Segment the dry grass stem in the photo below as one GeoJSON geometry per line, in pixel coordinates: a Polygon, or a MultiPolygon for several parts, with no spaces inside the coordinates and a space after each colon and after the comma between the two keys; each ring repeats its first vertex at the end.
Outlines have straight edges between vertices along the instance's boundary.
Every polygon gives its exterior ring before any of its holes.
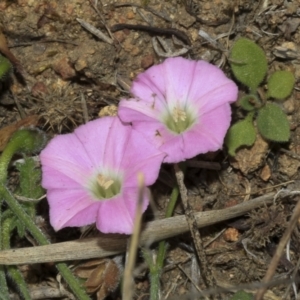
{"type": "MultiPolygon", "coordinates": [[[[125,251],[128,237],[123,235],[111,234],[100,234],[99,237],[90,238],[60,243],[44,246],[32,247],[0,251],[0,264],[7,265],[12,265],[32,263],[57,262],[60,261],[75,260],[105,257],[121,253],[125,251]]],[[[198,228],[202,228],[208,226],[243,215],[251,210],[273,202],[275,193],[270,193],[252,200],[238,204],[238,205],[224,209],[196,213],[195,216],[198,228]]],[[[149,244],[150,239],[153,243],[162,240],[190,231],[184,215],[148,222],[144,227],[141,235],[140,246],[149,244]]],[[[290,194],[287,193],[278,197],[285,197],[290,194]]]]}
{"type": "Polygon", "coordinates": [[[130,245],[128,254],[126,258],[126,263],[124,273],[123,291],[123,295],[122,299],[127,300],[131,300],[133,297],[134,288],[133,285],[133,272],[135,264],[139,243],[141,229],[142,211],[143,198],[145,190],[144,178],[142,174],[140,174],[138,179],[139,183],[139,198],[137,204],[137,209],[134,224],[134,231],[132,236],[130,239],[130,245]]]}
{"type": "Polygon", "coordinates": [[[187,190],[184,183],[184,175],[177,164],[174,165],[175,173],[180,192],[182,202],[184,207],[186,219],[188,224],[196,251],[199,260],[201,275],[206,286],[207,287],[216,286],[216,282],[213,276],[212,271],[208,263],[203,244],[200,232],[198,228],[194,212],[188,201],[187,190]]]}
{"type": "MultiPolygon", "coordinates": [[[[293,214],[289,223],[289,225],[285,231],[279,243],[275,253],[270,263],[267,271],[262,281],[264,283],[271,281],[271,280],[274,275],[279,262],[286,246],[291,236],[292,232],[297,224],[298,220],[300,216],[300,202],[298,202],[294,210],[293,214]]],[[[255,300],[259,300],[263,298],[263,296],[265,293],[267,288],[265,287],[261,287],[258,291],[255,297],[255,300]]]]}

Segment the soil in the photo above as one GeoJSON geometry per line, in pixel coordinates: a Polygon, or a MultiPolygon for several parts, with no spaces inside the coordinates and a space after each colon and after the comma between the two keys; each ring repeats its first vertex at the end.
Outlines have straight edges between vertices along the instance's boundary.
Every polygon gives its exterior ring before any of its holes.
{"type": "MultiPolygon", "coordinates": [[[[77,0],[61,1],[8,0],[0,2],[2,31],[11,52],[17,60],[13,62],[15,71],[2,84],[0,98],[0,149],[2,149],[13,131],[23,126],[34,125],[45,131],[50,138],[56,134],[70,132],[79,125],[103,115],[111,114],[122,97],[128,97],[130,84],[137,74],[162,61],[167,57],[179,55],[196,60],[203,59],[221,67],[229,77],[233,79],[226,56],[237,37],[247,37],[262,47],[268,59],[269,74],[275,70],[290,70],[295,74],[296,82],[292,95],[281,105],[288,115],[292,134],[289,143],[279,144],[268,142],[259,137],[253,147],[240,149],[235,158],[228,157],[226,149],[200,156],[195,160],[214,162],[220,164],[220,170],[193,168],[188,169],[186,181],[190,202],[195,212],[225,208],[283,188],[293,192],[298,190],[300,177],[298,171],[300,164],[300,92],[300,53],[300,13],[298,1],[266,0],[262,1],[218,0],[208,1],[178,0],[160,1],[154,0],[112,1],[108,0],[96,1],[77,0]],[[128,28],[113,32],[113,26],[120,23],[150,26],[163,29],[159,32],[128,28]],[[169,48],[163,50],[156,37],[161,38],[169,48]],[[166,27],[180,33],[174,37],[167,32],[166,27]],[[106,42],[99,38],[97,28],[107,37],[106,42]]],[[[261,281],[283,233],[287,227],[298,197],[296,196],[269,206],[262,207],[234,220],[201,229],[202,238],[208,261],[217,285],[230,290],[214,294],[211,299],[230,299],[234,291],[244,284],[248,292],[254,292],[250,283],[261,281]]],[[[191,280],[202,290],[206,289],[200,273],[190,234],[169,239],[165,271],[161,278],[161,294],[168,299],[195,299],[191,293],[197,291],[191,280]]],[[[20,268],[31,287],[42,289],[46,286],[59,290],[53,265],[27,265],[20,268]]],[[[275,279],[287,279],[296,267],[299,258],[300,232],[296,226],[289,242],[289,259],[283,256],[276,270],[275,279]]],[[[155,217],[163,217],[166,204],[166,195],[170,195],[173,180],[169,166],[164,166],[161,178],[152,188],[158,212],[155,217]]],[[[287,282],[270,287],[264,299],[297,299],[297,283],[294,290],[287,282]]],[[[149,299],[148,268],[140,268],[135,279],[135,299],[149,299]]],[[[75,229],[66,229],[56,234],[44,223],[47,232],[53,241],[66,241],[81,234],[75,229]]],[[[43,200],[39,209],[47,224],[47,202],[43,200]]],[[[233,122],[241,117],[240,108],[233,104],[233,122]]],[[[113,294],[103,294],[111,299],[122,299],[118,290],[113,294]]],[[[175,214],[184,214],[180,202],[175,210],[175,214]]],[[[13,247],[20,245],[30,245],[29,242],[14,241],[13,247]]],[[[11,286],[12,298],[18,291],[11,286]]],[[[246,87],[239,85],[241,93],[246,92],[246,87]]],[[[153,216],[150,210],[146,215],[150,220],[153,216]]],[[[143,265],[143,260],[139,259],[137,268],[143,265]]],[[[40,295],[32,299],[46,299],[40,295]]],[[[72,299],[65,294],[64,299],[72,299]]],[[[11,177],[16,173],[12,169],[11,177]]]]}

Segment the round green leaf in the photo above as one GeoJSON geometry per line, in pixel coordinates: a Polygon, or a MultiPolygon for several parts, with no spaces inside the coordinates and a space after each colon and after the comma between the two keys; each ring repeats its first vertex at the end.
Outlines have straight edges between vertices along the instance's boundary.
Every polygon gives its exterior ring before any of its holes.
{"type": "Polygon", "coordinates": [[[290,137],[290,128],[288,120],[286,114],[282,110],[282,109],[275,104],[269,103],[261,109],[259,111],[257,119],[257,126],[260,133],[263,137],[269,140],[276,142],[287,142],[290,137]]]}
{"type": "Polygon", "coordinates": [[[261,102],[256,95],[250,94],[248,95],[246,95],[241,98],[240,97],[239,103],[242,108],[247,111],[251,111],[261,106],[261,102]]]}
{"type": "Polygon", "coordinates": [[[247,115],[247,117],[243,120],[238,122],[231,127],[227,133],[225,140],[225,143],[228,149],[228,151],[231,156],[235,156],[235,153],[238,148],[242,146],[250,146],[254,143],[256,138],[256,134],[254,126],[252,121],[254,113],[252,112],[247,115]]]}
{"type": "Polygon", "coordinates": [[[277,99],[284,99],[288,97],[291,93],[293,89],[295,82],[294,74],[288,71],[275,71],[270,77],[268,81],[268,96],[277,99]]]}
{"type": "Polygon", "coordinates": [[[267,62],[265,54],[263,50],[257,44],[250,40],[245,38],[239,38],[234,44],[231,50],[230,57],[230,62],[231,68],[236,78],[242,83],[249,87],[252,91],[256,90],[259,85],[263,80],[266,74],[267,70],[267,62]]]}

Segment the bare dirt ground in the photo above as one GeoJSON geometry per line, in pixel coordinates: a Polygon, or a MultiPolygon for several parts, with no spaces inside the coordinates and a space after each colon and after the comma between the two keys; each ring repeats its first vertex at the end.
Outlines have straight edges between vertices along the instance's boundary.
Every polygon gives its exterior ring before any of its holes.
{"type": "MultiPolygon", "coordinates": [[[[69,132],[86,121],[97,118],[100,111],[105,106],[117,105],[120,98],[128,96],[128,89],[135,76],[152,65],[160,62],[166,57],[179,55],[196,60],[203,59],[220,66],[233,79],[226,56],[233,42],[239,37],[246,37],[254,41],[264,49],[269,63],[269,72],[281,69],[290,70],[295,74],[296,84],[292,95],[282,105],[288,116],[292,132],[290,143],[280,145],[259,139],[251,149],[241,149],[235,159],[227,157],[226,150],[197,157],[197,160],[218,163],[221,170],[189,168],[186,181],[192,206],[196,212],[225,208],[283,188],[293,191],[299,190],[300,142],[299,110],[300,40],[300,16],[299,1],[267,0],[255,1],[205,0],[201,1],[185,0],[160,1],[156,0],[112,1],[108,0],[96,1],[79,0],[61,1],[46,1],[20,0],[16,1],[0,1],[1,25],[10,50],[19,61],[15,66],[15,75],[2,85],[0,100],[0,123],[2,129],[23,119],[29,124],[37,124],[51,137],[56,134],[69,132]],[[108,39],[104,41],[82,25],[82,20],[100,30],[108,39]],[[120,23],[149,26],[146,28],[127,28],[117,31],[115,25],[120,23]]],[[[239,218],[201,229],[202,236],[209,264],[218,285],[227,288],[261,281],[294,209],[298,195],[252,211],[239,218]]],[[[191,278],[201,290],[206,289],[198,271],[196,258],[190,236],[186,234],[169,240],[165,271],[162,276],[162,295],[171,299],[190,299],[190,292],[195,291],[191,278]]],[[[59,290],[54,267],[50,264],[21,266],[21,270],[30,286],[42,289],[49,287],[59,290]]],[[[276,279],[288,279],[295,269],[299,258],[300,232],[296,226],[289,242],[289,261],[284,254],[280,261],[275,274],[276,279]]],[[[164,166],[160,181],[152,188],[158,212],[155,217],[163,217],[173,178],[169,166],[164,166]]],[[[277,284],[269,289],[265,299],[296,299],[297,283],[294,290],[289,284],[277,284]]],[[[149,299],[149,282],[147,268],[137,274],[135,281],[135,299],[149,299]]],[[[54,242],[78,238],[81,234],[75,229],[67,229],[55,234],[45,223],[44,229],[54,242]]],[[[40,205],[40,214],[47,220],[47,204],[44,199],[40,205]]],[[[231,292],[222,292],[211,299],[230,299],[231,292]]],[[[238,120],[240,116],[239,106],[233,106],[233,121],[238,120]]],[[[10,133],[0,131],[1,148],[10,133]]],[[[27,241],[15,241],[14,247],[32,245],[27,241]]],[[[180,202],[176,208],[175,214],[180,216],[183,212],[180,202]]],[[[116,292],[110,299],[121,299],[120,293],[116,292]]],[[[37,296],[33,299],[55,299],[50,297],[37,296]]],[[[146,217],[152,219],[154,214],[149,211],[146,217]]],[[[23,122],[13,125],[15,129],[23,125],[23,122]]],[[[12,286],[11,292],[14,296],[17,290],[12,286]]],[[[141,257],[137,265],[144,265],[141,257]]],[[[241,85],[240,92],[247,90],[241,85]]],[[[251,291],[250,285],[244,289],[251,291]]],[[[64,295],[64,300],[72,297],[64,295]]]]}

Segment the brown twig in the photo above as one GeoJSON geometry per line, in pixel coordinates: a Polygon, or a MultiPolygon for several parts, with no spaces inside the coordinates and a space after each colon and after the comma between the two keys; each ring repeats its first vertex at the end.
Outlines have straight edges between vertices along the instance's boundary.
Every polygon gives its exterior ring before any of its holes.
{"type": "MultiPolygon", "coordinates": [[[[293,231],[298,221],[300,214],[300,202],[298,202],[295,208],[292,216],[290,220],[289,224],[282,237],[279,243],[275,253],[270,263],[267,271],[262,281],[264,283],[268,283],[272,278],[276,270],[278,264],[280,260],[287,243],[288,242],[293,231]]],[[[255,300],[259,300],[262,299],[267,289],[267,287],[263,287],[258,290],[258,291],[255,296],[255,300]]]]}
{"type": "Polygon", "coordinates": [[[119,30],[128,29],[137,30],[149,32],[153,34],[163,35],[170,36],[174,35],[175,36],[186,44],[191,46],[191,42],[189,38],[183,31],[173,28],[163,28],[150,26],[138,24],[134,25],[135,24],[120,23],[114,25],[110,28],[112,32],[121,31],[119,30]]]}
{"type": "Polygon", "coordinates": [[[91,5],[97,13],[100,18],[102,23],[106,29],[111,39],[113,40],[114,38],[109,28],[106,24],[104,16],[100,12],[97,7],[93,4],[91,0],[89,0],[89,1],[91,5]]]}
{"type": "Polygon", "coordinates": [[[207,288],[209,287],[216,286],[216,282],[213,276],[211,269],[208,264],[207,259],[204,248],[200,232],[198,228],[194,212],[188,201],[187,190],[184,183],[184,175],[182,171],[176,163],[174,167],[181,198],[185,212],[186,219],[191,233],[196,251],[199,261],[201,271],[201,275],[205,284],[207,288]]]}
{"type": "MultiPolygon", "coordinates": [[[[44,246],[32,247],[0,251],[0,264],[7,265],[11,265],[37,263],[63,261],[105,257],[121,253],[125,251],[128,237],[123,235],[109,234],[100,234],[99,237],[90,238],[60,243],[44,246]]],[[[259,207],[263,205],[272,203],[275,193],[270,193],[252,200],[238,204],[238,205],[224,209],[195,213],[196,220],[198,228],[202,228],[208,226],[243,215],[251,210],[259,207]]],[[[176,236],[189,231],[185,216],[178,216],[146,223],[143,229],[141,236],[140,245],[148,245],[155,242],[176,236]]],[[[278,197],[284,197],[289,195],[289,193],[282,195],[278,197]]]]}
{"type": "Polygon", "coordinates": [[[158,17],[163,19],[164,20],[168,22],[172,22],[172,19],[151,8],[151,7],[139,5],[134,3],[116,3],[115,2],[114,7],[118,8],[119,7],[129,6],[136,7],[142,9],[143,9],[150,12],[158,17]]]}

